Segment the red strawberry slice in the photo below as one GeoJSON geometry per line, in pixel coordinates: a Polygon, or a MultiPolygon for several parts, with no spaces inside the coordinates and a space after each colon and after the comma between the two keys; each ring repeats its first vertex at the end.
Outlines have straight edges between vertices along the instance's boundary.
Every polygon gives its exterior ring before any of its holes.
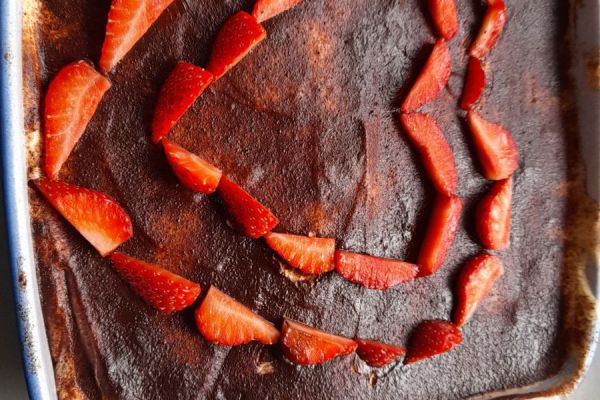
{"type": "Polygon", "coordinates": [[[121,244],[130,239],[133,233],[132,223],[128,215],[117,203],[114,199],[102,193],[89,189],[67,184],[59,181],[51,181],[46,178],[35,182],[36,186],[44,196],[63,217],[75,227],[98,251],[102,256],[106,256],[121,244]]]}
{"type": "Polygon", "coordinates": [[[179,179],[183,185],[197,192],[207,194],[213,193],[219,184],[222,174],[221,170],[194,154],[175,144],[170,142],[165,137],[162,142],[165,152],[167,158],[172,167],[175,174],[179,179]]]}
{"type": "Polygon", "coordinates": [[[519,167],[518,152],[516,145],[510,133],[500,125],[491,123],[485,120],[478,114],[470,110],[467,115],[467,122],[474,139],[475,146],[486,178],[492,180],[500,180],[508,178],[519,167]]]}
{"type": "Polygon", "coordinates": [[[338,356],[347,355],[352,353],[357,349],[357,344],[354,340],[331,334],[325,332],[291,320],[285,319],[283,323],[281,341],[280,343],[282,351],[287,358],[294,363],[302,365],[310,365],[322,363],[338,356]]]}
{"type": "Polygon", "coordinates": [[[257,0],[254,6],[252,14],[256,19],[260,23],[261,23],[285,11],[304,0],[257,0]]]}
{"type": "Polygon", "coordinates": [[[85,61],[76,61],[61,69],[50,83],[45,97],[44,114],[45,157],[44,162],[45,174],[52,179],[56,179],[63,164],[69,156],[75,145],[84,132],[104,94],[111,86],[110,82],[94,69],[92,65],[85,61]]]}
{"type": "Polygon", "coordinates": [[[478,206],[476,214],[476,223],[478,235],[481,242],[486,248],[493,250],[501,250],[509,246],[510,238],[510,225],[512,205],[512,177],[499,181],[494,184],[488,193],[482,200],[478,206]]]}
{"type": "Polygon", "coordinates": [[[462,269],[459,275],[457,289],[457,305],[454,311],[454,322],[459,327],[463,326],[471,317],[475,311],[478,305],[487,295],[495,282],[504,272],[502,264],[499,258],[495,256],[487,254],[483,254],[475,257],[468,262],[462,269]]]}
{"type": "Polygon", "coordinates": [[[404,361],[405,364],[409,364],[429,358],[444,353],[448,351],[462,342],[462,336],[460,331],[455,325],[450,322],[441,320],[427,320],[419,324],[413,331],[409,340],[407,356],[404,361]]]}
{"type": "Polygon", "coordinates": [[[376,341],[371,340],[355,339],[358,345],[357,351],[357,355],[371,367],[380,368],[390,363],[405,354],[406,350],[404,348],[386,344],[376,341]]]}
{"type": "Polygon", "coordinates": [[[401,122],[409,138],[420,154],[426,169],[437,191],[443,194],[449,195],[455,193],[457,186],[457,179],[456,166],[452,150],[446,140],[435,120],[430,115],[419,113],[401,114],[401,122]]]}
{"type": "Polygon", "coordinates": [[[113,0],[109,12],[105,40],[101,51],[100,66],[103,71],[108,73],[129,51],[146,32],[161,14],[174,0],[152,0],[148,1],[132,0],[113,0]]]}
{"type": "Polygon", "coordinates": [[[230,214],[241,228],[246,236],[256,239],[270,232],[279,222],[278,218],[273,215],[271,211],[260,203],[242,188],[230,181],[227,177],[223,176],[217,189],[219,194],[223,199],[230,214]]]}
{"type": "Polygon", "coordinates": [[[197,299],[201,289],[200,285],[162,268],[157,265],[144,262],[121,253],[116,252],[109,256],[121,278],[127,282],[136,293],[150,305],[162,312],[167,313],[171,313],[180,311],[190,306],[197,299]]]}
{"type": "Polygon", "coordinates": [[[389,259],[342,251],[335,251],[335,266],[338,273],[347,280],[360,284],[369,289],[385,290],[396,285],[413,280],[418,272],[418,266],[405,262],[389,259]]]}
{"type": "Polygon", "coordinates": [[[328,238],[321,238],[287,234],[275,233],[271,232],[264,237],[269,246],[292,266],[308,274],[319,274],[330,271],[334,269],[335,240],[328,238]]]}
{"type": "Polygon", "coordinates": [[[467,70],[466,80],[460,104],[460,108],[468,111],[479,99],[485,87],[485,72],[479,59],[472,57],[470,57],[467,70]]]}
{"type": "Polygon", "coordinates": [[[451,56],[445,40],[440,38],[436,43],[424,67],[416,81],[413,85],[403,103],[401,108],[403,112],[407,112],[415,110],[430,101],[440,96],[442,90],[446,85],[449,79],[451,70],[451,56]]]}
{"type": "Polygon", "coordinates": [[[221,77],[245,56],[260,42],[266,37],[266,31],[254,17],[245,12],[239,12],[227,20],[216,37],[211,56],[207,69],[214,74],[215,80],[221,77]]]}
{"type": "Polygon", "coordinates": [[[456,196],[450,196],[438,195],[435,202],[433,212],[429,223],[424,241],[421,247],[418,259],[419,269],[420,267],[418,276],[426,276],[435,273],[443,263],[449,249],[453,242],[461,215],[462,209],[462,203],[460,198],[456,196]]]}
{"type": "Polygon", "coordinates": [[[496,42],[502,31],[507,20],[506,9],[505,4],[503,0],[496,0],[488,3],[489,4],[485,14],[481,28],[475,40],[469,49],[469,55],[478,58],[482,58],[489,52],[496,42]]]}
{"type": "Polygon", "coordinates": [[[158,143],[170,130],[187,110],[202,93],[214,80],[213,74],[205,70],[192,64],[179,61],[165,82],[161,89],[156,106],[152,124],[152,139],[154,143],[158,143]]]}
{"type": "Polygon", "coordinates": [[[456,8],[455,0],[429,0],[429,7],[431,11],[432,17],[438,32],[441,37],[448,41],[456,35],[458,27],[456,8]]]}
{"type": "Polygon", "coordinates": [[[226,346],[236,346],[255,341],[268,345],[278,342],[280,334],[273,324],[255,313],[251,310],[216,288],[211,286],[205,298],[195,314],[197,329],[208,341],[226,346]]]}

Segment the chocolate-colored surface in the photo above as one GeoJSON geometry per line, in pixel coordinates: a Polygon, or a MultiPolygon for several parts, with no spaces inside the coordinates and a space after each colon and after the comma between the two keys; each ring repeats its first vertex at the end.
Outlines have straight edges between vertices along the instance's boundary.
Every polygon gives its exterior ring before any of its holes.
{"type": "MultiPolygon", "coordinates": [[[[516,174],[511,248],[501,253],[506,272],[464,330],[464,343],[444,356],[409,366],[372,371],[353,355],[314,367],[297,367],[283,360],[279,350],[255,344],[227,349],[207,343],[193,328],[193,310],[166,317],[141,302],[97,253],[32,190],[31,199],[43,308],[61,398],[184,399],[208,398],[457,399],[493,390],[529,384],[555,374],[561,364],[564,347],[560,339],[561,270],[564,250],[562,233],[566,217],[567,165],[576,158],[568,129],[561,59],[568,10],[563,1],[533,0],[509,3],[507,31],[487,58],[489,82],[480,105],[483,116],[502,123],[511,131],[520,150],[521,168],[516,174]]],[[[207,90],[171,132],[170,138],[216,164],[269,207],[281,220],[279,231],[336,237],[341,248],[415,262],[435,192],[397,122],[398,104],[426,58],[435,37],[422,0],[306,0],[292,10],[265,23],[269,37],[228,74],[207,90]]],[[[119,250],[166,267],[204,285],[213,284],[267,318],[280,323],[284,315],[335,333],[404,344],[410,329],[424,319],[449,318],[452,307],[452,284],[463,261],[481,250],[474,237],[473,208],[489,184],[482,177],[457,106],[467,62],[465,51],[484,11],[479,1],[458,0],[460,33],[450,44],[454,65],[450,84],[441,98],[424,108],[436,117],[455,153],[459,176],[459,194],[466,200],[463,222],[444,266],[434,275],[385,292],[366,290],[329,273],[312,282],[293,283],[280,273],[280,263],[263,242],[246,239],[229,228],[216,198],[195,194],[178,184],[160,149],[149,141],[149,125],[160,85],[178,59],[205,65],[218,27],[238,9],[251,10],[252,1],[177,0],[110,75],[113,85],[61,173],[61,179],[109,193],[128,210],[134,223],[134,237],[119,250]]],[[[80,58],[99,59],[109,0],[41,0],[37,23],[37,47],[25,55],[28,93],[32,94],[66,63],[80,58]]],[[[28,112],[28,129],[40,129],[37,103],[28,112]]]]}

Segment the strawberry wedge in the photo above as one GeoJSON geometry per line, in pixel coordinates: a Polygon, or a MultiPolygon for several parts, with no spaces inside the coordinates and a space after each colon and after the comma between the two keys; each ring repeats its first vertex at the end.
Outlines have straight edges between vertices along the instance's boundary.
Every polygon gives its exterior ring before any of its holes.
{"type": "Polygon", "coordinates": [[[447,352],[462,342],[462,336],[460,330],[451,322],[439,320],[429,320],[421,323],[415,328],[410,337],[408,345],[407,356],[404,361],[405,364],[409,364],[429,358],[447,352]]]}
{"type": "Polygon", "coordinates": [[[152,139],[154,143],[158,143],[170,130],[187,110],[202,93],[214,80],[213,74],[205,70],[192,64],[179,61],[165,82],[161,89],[156,106],[152,124],[152,139]]]}
{"type": "Polygon", "coordinates": [[[385,366],[402,356],[407,352],[404,348],[391,345],[371,340],[355,339],[358,345],[356,352],[359,357],[371,367],[380,368],[385,366]]]}
{"type": "Polygon", "coordinates": [[[468,54],[473,57],[482,58],[489,52],[496,42],[502,31],[507,21],[506,8],[503,0],[496,0],[492,2],[489,2],[488,8],[485,13],[482,25],[474,41],[469,49],[468,54]]]}
{"type": "Polygon", "coordinates": [[[283,353],[289,360],[297,364],[304,365],[312,365],[322,363],[338,356],[347,355],[352,353],[357,349],[357,344],[354,340],[331,334],[325,332],[291,320],[285,319],[283,323],[280,345],[283,353]]]}
{"type": "Polygon", "coordinates": [[[109,12],[105,40],[102,48],[100,62],[100,68],[107,74],[130,50],[147,31],[150,27],[162,13],[174,0],[113,0],[109,12]]]}
{"type": "Polygon", "coordinates": [[[119,206],[115,200],[104,194],[93,190],[46,179],[43,179],[35,182],[38,189],[56,210],[85,238],[93,245],[102,256],[106,256],[121,244],[131,238],[133,231],[131,220],[125,211],[119,206]]]}
{"type": "Polygon", "coordinates": [[[493,250],[501,250],[509,247],[510,238],[510,234],[512,202],[512,177],[496,182],[478,205],[476,215],[476,225],[479,238],[482,244],[487,248],[493,250]]]}
{"type": "Polygon", "coordinates": [[[470,110],[480,97],[485,87],[485,72],[479,59],[472,57],[470,57],[467,69],[467,74],[462,96],[459,107],[464,110],[470,110]]]}
{"type": "Polygon", "coordinates": [[[257,0],[254,6],[252,14],[256,19],[260,23],[261,23],[277,15],[286,11],[297,4],[304,0],[257,0]]]}
{"type": "Polygon", "coordinates": [[[335,240],[328,238],[321,238],[271,232],[265,235],[266,242],[269,246],[292,266],[308,274],[321,274],[333,270],[335,267],[334,261],[335,249],[335,240]]]}
{"type": "Polygon", "coordinates": [[[50,83],[45,97],[44,112],[44,169],[47,176],[52,179],[56,179],[61,168],[85,130],[104,94],[112,85],[106,78],[96,71],[92,65],[85,61],[76,61],[61,69],[50,83]]]}
{"type": "Polygon", "coordinates": [[[278,218],[274,216],[270,210],[264,206],[243,189],[224,176],[221,179],[217,189],[218,193],[222,198],[230,215],[232,216],[245,235],[253,239],[256,239],[270,232],[279,222],[278,218]]]}
{"type": "Polygon", "coordinates": [[[165,137],[162,141],[166,156],[175,174],[183,185],[194,191],[201,193],[208,194],[215,192],[219,184],[222,175],[222,171],[196,155],[169,141],[165,137]]]}
{"type": "Polygon", "coordinates": [[[496,280],[502,276],[504,272],[502,264],[498,257],[487,254],[477,255],[464,266],[460,272],[457,284],[457,304],[454,311],[453,320],[458,327],[463,326],[471,317],[475,311],[479,303],[486,297],[496,280]]]}
{"type": "Polygon", "coordinates": [[[273,324],[224,293],[214,287],[210,287],[205,298],[195,314],[195,319],[198,331],[209,341],[223,346],[236,346],[255,341],[268,345],[278,342],[280,334],[273,324]]]}
{"type": "Polygon", "coordinates": [[[418,270],[418,266],[405,262],[389,259],[342,251],[335,251],[335,266],[336,270],[343,278],[352,282],[360,284],[368,289],[385,290],[402,283],[413,280],[417,274],[418,270]]]}
{"type": "Polygon", "coordinates": [[[446,85],[450,76],[452,62],[450,52],[444,39],[439,39],[436,43],[424,67],[416,81],[413,85],[403,103],[401,109],[404,112],[414,111],[423,105],[440,96],[442,90],[446,85]]]}
{"type": "Polygon", "coordinates": [[[475,112],[471,111],[467,115],[467,122],[473,137],[476,150],[483,169],[484,175],[488,180],[500,180],[505,179],[512,175],[519,165],[518,152],[516,145],[510,133],[500,125],[488,122],[475,112]]]}
{"type": "Polygon", "coordinates": [[[421,247],[418,259],[420,277],[430,275],[436,272],[443,263],[449,249],[453,242],[461,215],[462,209],[462,203],[460,198],[456,196],[450,196],[438,195],[435,202],[433,212],[431,216],[424,241],[421,247]]]}
{"type": "Polygon", "coordinates": [[[266,31],[254,17],[246,12],[241,11],[228,19],[222,27],[218,34],[214,43],[209,63],[207,69],[213,73],[216,81],[221,77],[235,65],[255,47],[260,42],[266,37],[266,31]]]}
{"type": "Polygon", "coordinates": [[[160,311],[166,313],[171,313],[180,311],[192,305],[200,293],[201,287],[196,283],[190,281],[180,276],[153,264],[147,263],[128,256],[124,254],[115,252],[109,256],[121,278],[129,284],[135,293],[150,305],[160,311]]]}
{"type": "Polygon", "coordinates": [[[439,35],[447,41],[453,38],[457,34],[458,26],[456,8],[455,0],[428,0],[429,8],[435,25],[439,35]]]}
{"type": "Polygon", "coordinates": [[[408,113],[401,115],[401,122],[410,140],[416,148],[435,187],[438,192],[447,195],[451,195],[456,191],[457,185],[457,179],[456,166],[452,150],[441,131],[436,121],[430,115],[419,113],[408,113]]]}

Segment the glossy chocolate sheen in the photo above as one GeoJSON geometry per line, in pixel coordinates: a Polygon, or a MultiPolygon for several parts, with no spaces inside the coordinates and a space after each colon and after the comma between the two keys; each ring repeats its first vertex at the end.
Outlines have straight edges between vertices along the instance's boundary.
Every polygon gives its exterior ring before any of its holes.
{"type": "MultiPolygon", "coordinates": [[[[479,106],[483,116],[510,129],[519,148],[521,169],[515,174],[513,221],[510,249],[500,253],[506,272],[463,330],[464,343],[444,356],[412,365],[372,370],[354,355],[313,367],[297,367],[284,360],[278,348],[254,344],[231,348],[209,344],[196,332],[192,309],[173,316],[162,315],[142,302],[95,251],[31,189],[32,211],[43,308],[61,398],[178,399],[216,398],[221,399],[367,399],[458,399],[494,390],[530,384],[557,373],[566,349],[561,337],[561,271],[565,249],[561,233],[566,220],[568,166],[578,158],[573,145],[563,52],[568,10],[564,1],[533,0],[508,3],[508,28],[486,60],[489,81],[479,106]]],[[[282,220],[276,231],[335,237],[339,248],[415,262],[433,202],[434,190],[398,122],[398,107],[436,40],[423,0],[307,0],[264,24],[269,37],[197,100],[168,137],[218,166],[272,210],[282,220]]],[[[444,266],[435,274],[384,292],[367,290],[331,273],[309,282],[292,282],[282,271],[282,263],[264,243],[243,237],[229,227],[217,197],[195,194],[177,182],[159,146],[151,144],[149,126],[160,86],[179,59],[206,66],[218,27],[237,10],[251,11],[252,1],[177,0],[109,76],[113,84],[60,175],[66,181],[103,191],[117,199],[132,216],[135,236],[119,250],[166,267],[205,286],[213,284],[280,326],[284,316],[345,336],[375,339],[403,346],[411,329],[424,319],[450,318],[453,302],[452,286],[464,261],[481,251],[474,232],[474,207],[490,184],[483,178],[458,104],[467,63],[466,50],[485,11],[480,1],[458,0],[460,32],[450,43],[454,66],[449,85],[440,98],[423,109],[435,115],[455,154],[459,177],[458,192],[465,202],[463,222],[444,266]]],[[[28,11],[35,13],[35,45],[24,57],[30,106],[26,121],[29,131],[39,130],[40,92],[63,65],[80,58],[99,60],[109,0],[42,0],[28,11]]]]}

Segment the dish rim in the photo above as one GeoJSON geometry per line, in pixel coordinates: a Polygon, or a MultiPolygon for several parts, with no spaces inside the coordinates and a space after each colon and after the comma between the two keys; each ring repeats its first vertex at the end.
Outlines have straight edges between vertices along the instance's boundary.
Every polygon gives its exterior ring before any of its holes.
{"type": "Polygon", "coordinates": [[[23,5],[21,0],[7,0],[0,3],[0,46],[2,57],[0,61],[0,111],[2,171],[8,252],[8,256],[12,277],[13,292],[17,314],[17,328],[21,346],[21,351],[25,378],[30,398],[36,400],[52,400],[57,398],[54,375],[42,313],[36,274],[30,221],[27,185],[27,174],[25,150],[22,85],[22,23],[23,5]]]}

